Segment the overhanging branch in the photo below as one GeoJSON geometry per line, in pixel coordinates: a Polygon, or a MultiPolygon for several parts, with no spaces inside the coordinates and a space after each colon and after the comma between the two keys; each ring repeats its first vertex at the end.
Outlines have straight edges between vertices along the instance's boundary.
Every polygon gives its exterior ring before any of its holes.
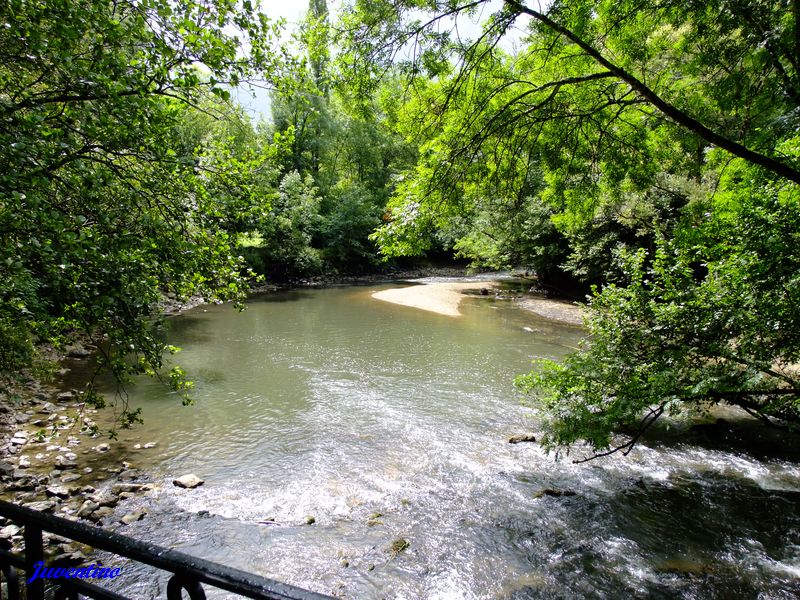
{"type": "Polygon", "coordinates": [[[775,159],[750,149],[710,129],[689,115],[663,99],[656,92],[623,68],[611,62],[598,50],[572,31],[554,21],[545,14],[530,8],[515,0],[504,0],[506,4],[519,13],[530,16],[577,45],[602,66],[616,75],[671,120],[693,132],[712,144],[752,163],[763,167],[782,177],[794,182],[800,184],[800,171],[775,159]]]}

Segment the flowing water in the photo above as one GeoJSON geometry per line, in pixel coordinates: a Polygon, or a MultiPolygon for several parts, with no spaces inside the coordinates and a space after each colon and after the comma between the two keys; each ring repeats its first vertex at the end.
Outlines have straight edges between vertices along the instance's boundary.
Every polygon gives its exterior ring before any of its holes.
{"type": "MultiPolygon", "coordinates": [[[[135,465],[146,469],[161,486],[152,497],[137,501],[150,509],[146,518],[124,529],[126,534],[309,589],[350,598],[797,598],[800,591],[800,460],[759,437],[759,443],[690,444],[666,435],[637,448],[628,458],[608,458],[580,465],[545,454],[537,444],[508,444],[508,436],[537,430],[536,412],[513,387],[513,376],[528,370],[533,357],[560,357],[578,344],[581,330],[547,321],[505,302],[475,297],[462,302],[463,317],[453,318],[377,301],[369,296],[381,286],[288,291],[255,297],[242,315],[228,306],[201,307],[169,321],[168,340],[183,348],[178,361],[196,381],[196,406],[186,407],[157,384],[145,381],[131,390],[132,404],[142,406],[145,424],[128,435],[128,442],[157,442],[155,449],[129,450],[135,465]],[[180,491],[170,480],[191,471],[206,479],[204,487],[180,491]],[[544,490],[575,493],[561,496],[543,495],[544,490]]],[[[137,599],[163,594],[164,579],[131,565],[116,581],[137,599]]]]}

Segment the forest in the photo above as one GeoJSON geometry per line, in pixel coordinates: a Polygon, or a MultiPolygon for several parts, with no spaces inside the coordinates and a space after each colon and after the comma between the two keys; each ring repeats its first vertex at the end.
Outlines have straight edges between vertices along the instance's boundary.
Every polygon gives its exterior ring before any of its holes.
{"type": "Polygon", "coordinates": [[[353,0],[333,9],[323,0],[310,0],[305,20],[292,32],[249,0],[10,0],[3,2],[0,40],[0,371],[47,373],[46,349],[61,349],[82,335],[102,353],[98,366],[124,383],[140,373],[156,374],[190,399],[192,375],[167,360],[176,351],[157,334],[163,297],[241,303],[260,282],[379,272],[418,260],[467,261],[477,269],[522,269],[534,274],[539,288],[588,300],[587,339],[563,361],[542,360],[516,381],[544,410],[547,448],[564,449],[582,439],[597,452],[628,451],[658,418],[716,404],[736,405],[767,423],[791,427],[800,421],[800,34],[800,4],[792,0],[610,1],[353,0]],[[255,119],[236,101],[237,92],[269,89],[271,115],[255,119]]]}

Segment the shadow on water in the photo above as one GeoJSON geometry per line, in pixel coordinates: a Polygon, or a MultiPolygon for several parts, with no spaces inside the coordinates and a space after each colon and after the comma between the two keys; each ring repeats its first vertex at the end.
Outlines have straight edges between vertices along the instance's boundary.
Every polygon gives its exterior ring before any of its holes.
{"type": "Polygon", "coordinates": [[[276,291],[272,291],[254,294],[248,297],[247,303],[279,303],[294,302],[309,298],[314,294],[314,291],[309,289],[298,289],[289,289],[276,291]]]}
{"type": "Polygon", "coordinates": [[[512,599],[596,597],[600,598],[757,598],[796,598],[800,591],[800,580],[797,575],[800,544],[800,491],[765,490],[751,480],[713,474],[684,473],[662,481],[629,479],[628,486],[606,495],[589,490],[563,497],[542,496],[538,512],[517,512],[513,517],[494,522],[495,534],[502,533],[503,543],[517,548],[530,561],[530,572],[509,582],[497,597],[512,599]]]}
{"type": "Polygon", "coordinates": [[[726,417],[698,423],[684,423],[666,422],[658,424],[651,429],[643,439],[650,445],[667,449],[687,445],[699,449],[720,451],[746,455],[758,460],[781,460],[800,462],[800,432],[790,430],[782,426],[769,426],[732,407],[722,408],[726,417]]]}

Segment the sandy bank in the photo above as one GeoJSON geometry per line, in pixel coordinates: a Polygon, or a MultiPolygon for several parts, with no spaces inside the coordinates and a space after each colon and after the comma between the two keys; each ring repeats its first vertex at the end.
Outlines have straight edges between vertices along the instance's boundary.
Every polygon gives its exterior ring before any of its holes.
{"type": "Polygon", "coordinates": [[[544,298],[526,298],[519,300],[519,305],[524,309],[534,313],[544,318],[573,325],[581,326],[583,322],[584,310],[579,306],[567,301],[544,298]]]}
{"type": "Polygon", "coordinates": [[[497,284],[489,281],[474,281],[472,282],[439,282],[385,290],[372,294],[373,298],[383,301],[437,313],[448,316],[456,317],[461,316],[459,305],[465,296],[464,291],[485,288],[492,288],[497,284]]]}
{"type": "MultiPolygon", "coordinates": [[[[497,283],[490,281],[432,282],[419,285],[389,289],[374,293],[372,297],[378,300],[415,308],[453,317],[462,316],[459,307],[467,290],[490,289],[497,287],[497,283]]],[[[523,298],[518,300],[519,306],[544,318],[572,325],[581,326],[583,322],[584,311],[581,307],[568,301],[544,298],[523,298]]]]}

